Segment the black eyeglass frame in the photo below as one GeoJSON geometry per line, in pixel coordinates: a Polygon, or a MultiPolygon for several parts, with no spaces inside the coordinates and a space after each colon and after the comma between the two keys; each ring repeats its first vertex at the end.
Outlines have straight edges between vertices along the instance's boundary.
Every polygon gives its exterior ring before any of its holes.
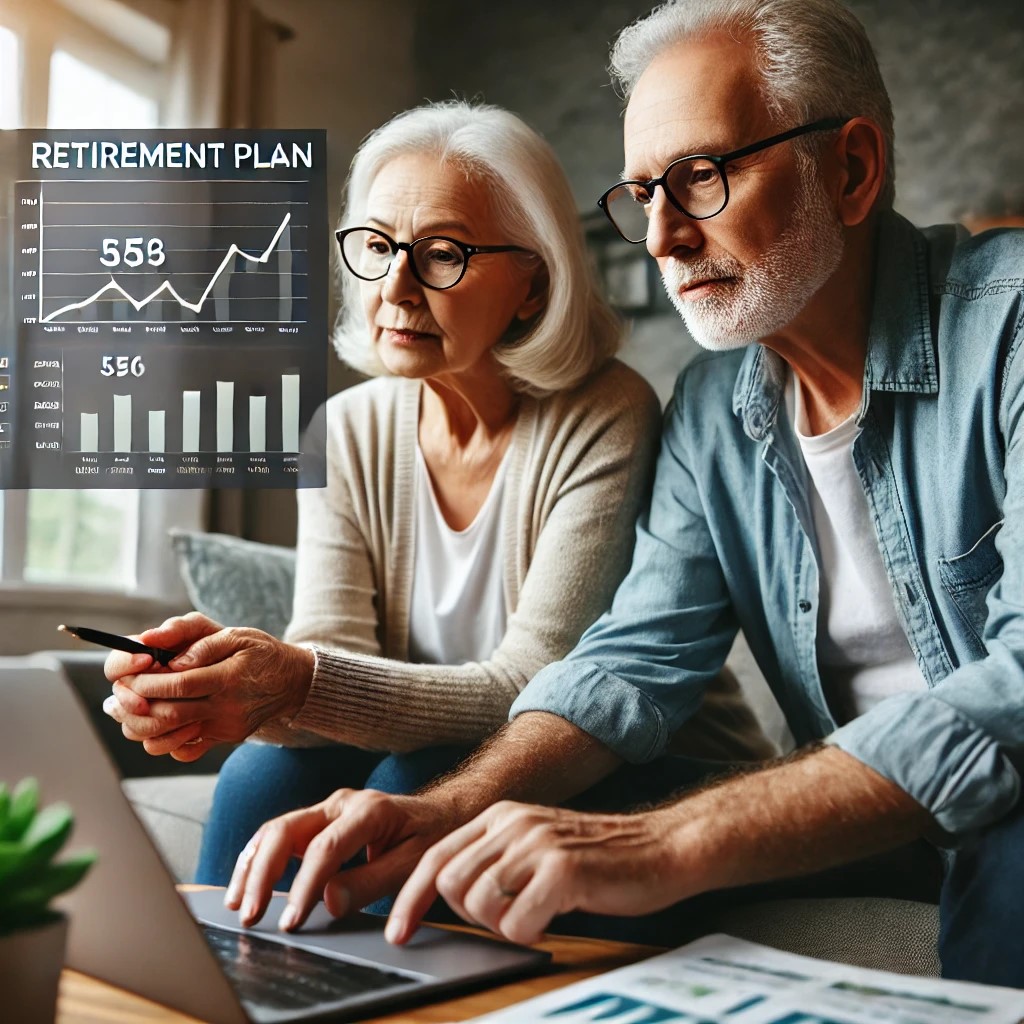
{"type": "Polygon", "coordinates": [[[392,262],[400,251],[406,252],[410,269],[414,277],[423,286],[433,290],[444,291],[456,286],[464,277],[472,257],[479,254],[514,252],[533,254],[532,250],[520,246],[510,245],[495,246],[487,245],[475,245],[444,235],[422,236],[407,243],[396,241],[385,232],[377,228],[366,225],[362,225],[344,229],[339,229],[335,233],[343,263],[352,274],[361,280],[370,281],[380,280],[389,274],[392,263],[380,274],[375,277],[367,277],[355,270],[348,261],[344,248],[344,238],[358,231],[368,231],[378,235],[390,245],[392,262]],[[418,269],[413,250],[419,243],[437,240],[447,242],[455,246],[463,254],[464,260],[458,277],[450,284],[441,286],[432,284],[423,279],[418,269]]]}
{"type": "Polygon", "coordinates": [[[811,122],[761,140],[722,155],[694,154],[681,157],[671,162],[660,176],[647,180],[631,179],[617,182],[603,193],[596,203],[621,237],[632,244],[640,244],[646,241],[646,235],[639,239],[628,238],[617,225],[608,207],[608,196],[622,186],[635,185],[643,187],[653,199],[654,189],[661,186],[672,205],[685,216],[693,220],[705,220],[717,216],[727,207],[730,196],[729,185],[725,167],[727,163],[745,157],[790,140],[812,132],[836,130],[846,125],[850,119],[846,117],[828,117],[811,122]],[[667,185],[667,178],[674,167],[681,163],[694,160],[705,160],[713,164],[722,182],[724,196],[722,204],[714,213],[698,216],[692,214],[683,207],[667,185]]]}

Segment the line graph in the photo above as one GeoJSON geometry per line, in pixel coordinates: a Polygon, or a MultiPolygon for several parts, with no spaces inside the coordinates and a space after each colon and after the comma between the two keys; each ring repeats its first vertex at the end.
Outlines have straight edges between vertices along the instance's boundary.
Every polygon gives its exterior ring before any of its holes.
{"type": "Polygon", "coordinates": [[[309,209],[308,180],[189,179],[75,180],[20,181],[21,201],[37,207],[35,322],[42,325],[162,323],[185,324],[302,324],[309,318],[309,209]]]}
{"type": "MultiPolygon", "coordinates": [[[[199,314],[222,274],[236,255],[252,262],[265,264],[287,228],[291,217],[290,212],[284,218],[266,249],[258,256],[252,256],[232,243],[226,254],[197,302],[192,303],[181,296],[169,280],[165,279],[156,289],[143,299],[136,301],[112,276],[110,283],[82,301],[61,307],[47,315],[43,315],[43,291],[40,287],[40,323],[50,322],[68,311],[83,309],[100,299],[109,291],[115,291],[124,297],[137,311],[148,305],[162,292],[166,291],[184,308],[199,314]]],[[[43,206],[41,201],[40,212],[42,216],[43,206]]]]}

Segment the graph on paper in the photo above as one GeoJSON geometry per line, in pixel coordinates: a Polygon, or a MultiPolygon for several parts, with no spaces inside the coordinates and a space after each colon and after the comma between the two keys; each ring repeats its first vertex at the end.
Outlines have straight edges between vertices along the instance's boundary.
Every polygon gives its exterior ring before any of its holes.
{"type": "Polygon", "coordinates": [[[138,486],[151,487],[323,485],[322,451],[311,455],[305,442],[313,416],[326,398],[326,330],[327,228],[324,139],[318,132],[147,132],[84,137],[78,132],[24,132],[0,133],[0,169],[9,184],[3,227],[10,243],[5,256],[11,291],[0,354],[0,446],[0,486],[138,486]]]}

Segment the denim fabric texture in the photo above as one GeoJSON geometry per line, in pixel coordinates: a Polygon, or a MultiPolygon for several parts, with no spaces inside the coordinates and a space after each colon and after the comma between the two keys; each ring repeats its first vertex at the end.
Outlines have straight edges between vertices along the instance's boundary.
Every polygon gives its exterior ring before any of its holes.
{"type": "Polygon", "coordinates": [[[556,713],[600,739],[628,761],[646,762],[667,752],[674,732],[695,712],[741,628],[800,745],[825,738],[900,786],[930,811],[953,843],[1007,814],[1018,800],[1024,737],[1024,308],[1024,231],[1000,230],[972,238],[950,225],[921,231],[896,214],[881,216],[858,440],[852,449],[899,616],[929,689],[894,696],[838,728],[815,660],[819,569],[806,468],[784,410],[784,363],[764,346],[704,355],[682,371],[666,414],[653,495],[638,523],[633,565],[608,612],[591,627],[568,658],[541,671],[515,701],[510,716],[538,710],[556,713]]]}

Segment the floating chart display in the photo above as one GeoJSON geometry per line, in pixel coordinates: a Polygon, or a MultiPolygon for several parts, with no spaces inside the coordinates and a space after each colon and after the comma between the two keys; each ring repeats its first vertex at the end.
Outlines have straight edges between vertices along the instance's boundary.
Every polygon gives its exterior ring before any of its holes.
{"type": "Polygon", "coordinates": [[[319,132],[151,132],[83,137],[79,132],[0,132],[0,169],[5,187],[5,277],[11,286],[0,338],[0,487],[129,486],[323,486],[323,452],[310,447],[310,422],[326,397],[327,227],[324,136],[319,132]]]}

